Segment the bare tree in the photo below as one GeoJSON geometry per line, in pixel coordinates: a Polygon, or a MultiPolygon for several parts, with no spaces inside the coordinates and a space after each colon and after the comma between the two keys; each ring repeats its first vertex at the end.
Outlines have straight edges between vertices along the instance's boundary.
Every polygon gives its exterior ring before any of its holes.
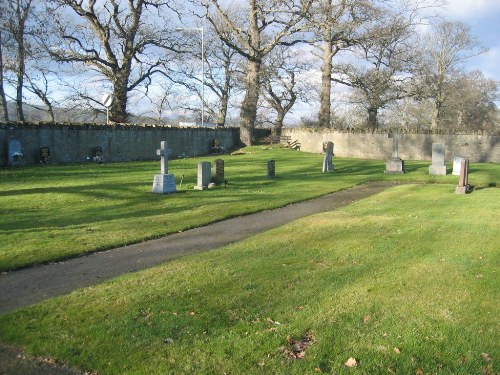
{"type": "Polygon", "coordinates": [[[373,19],[365,37],[359,40],[352,50],[354,56],[358,58],[355,63],[334,64],[332,80],[354,88],[357,94],[353,96],[360,99],[359,103],[367,109],[367,123],[369,128],[376,128],[378,124],[378,114],[379,110],[400,99],[414,95],[410,84],[416,65],[413,52],[415,28],[420,10],[419,6],[414,6],[410,3],[400,2],[388,8],[379,8],[377,12],[373,12],[373,19]]]}
{"type": "Polygon", "coordinates": [[[224,8],[221,0],[206,0],[205,5],[207,18],[214,28],[221,39],[230,47],[247,59],[245,95],[241,105],[240,116],[240,139],[246,145],[251,145],[257,112],[257,106],[259,98],[261,69],[263,60],[270,51],[281,43],[293,44],[299,41],[285,40],[302,28],[301,22],[314,0],[248,0],[247,15],[244,20],[233,12],[230,6],[224,8]]]}
{"type": "Polygon", "coordinates": [[[47,49],[53,58],[60,62],[79,63],[83,66],[91,68],[94,74],[103,77],[110,83],[114,96],[114,101],[110,109],[110,120],[114,122],[126,122],[128,117],[127,104],[130,92],[149,85],[153,76],[157,74],[165,74],[165,66],[168,62],[165,52],[179,49],[172,40],[174,34],[166,27],[173,22],[166,17],[177,10],[172,8],[172,1],[150,0],[124,1],[114,0],[98,3],[97,0],[48,0],[52,6],[51,10],[57,23],[58,40],[48,40],[47,49]],[[56,48],[57,43],[62,44],[56,48]]]}
{"type": "Polygon", "coordinates": [[[463,63],[470,58],[486,52],[486,49],[482,47],[477,39],[471,34],[470,27],[466,24],[460,21],[451,22],[442,20],[433,24],[431,32],[424,36],[421,48],[423,52],[421,59],[423,63],[421,69],[423,89],[423,96],[433,99],[434,107],[431,128],[439,128],[441,125],[449,94],[447,87],[453,76],[463,71],[463,63]]]}
{"type": "Polygon", "coordinates": [[[317,41],[314,43],[320,52],[322,61],[321,76],[320,110],[319,113],[319,126],[326,128],[330,127],[331,121],[331,91],[332,83],[331,79],[333,66],[332,61],[334,57],[340,51],[356,44],[360,37],[361,27],[367,20],[371,10],[370,0],[317,0],[311,10],[308,19],[312,29],[315,32],[317,41]]]}
{"type": "Polygon", "coordinates": [[[308,93],[312,91],[312,87],[305,81],[298,80],[300,73],[310,69],[312,65],[308,63],[307,59],[296,59],[301,51],[293,51],[288,47],[275,48],[267,57],[264,64],[262,82],[263,96],[265,100],[275,113],[273,133],[279,135],[283,127],[284,118],[292,109],[298,99],[308,103],[309,97],[308,93]]]}
{"type": "Polygon", "coordinates": [[[2,117],[4,121],[9,121],[9,117],[8,108],[7,104],[5,91],[4,86],[4,79],[3,48],[2,34],[2,30],[0,28],[0,109],[2,117]]]}

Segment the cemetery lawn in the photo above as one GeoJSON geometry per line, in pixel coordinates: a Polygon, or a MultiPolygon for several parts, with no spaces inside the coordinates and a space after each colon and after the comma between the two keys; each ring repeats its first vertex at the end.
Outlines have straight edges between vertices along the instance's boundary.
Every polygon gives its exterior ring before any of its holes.
{"type": "Polygon", "coordinates": [[[470,195],[456,195],[452,185],[398,185],[379,194],[335,211],[310,216],[237,243],[208,252],[181,258],[147,270],[128,275],[20,310],[0,317],[0,341],[25,347],[29,353],[58,359],[73,367],[105,374],[318,374],[494,374],[499,372],[500,285],[498,241],[500,233],[500,189],[492,187],[477,189],[470,195]],[[304,344],[293,349],[294,339],[304,344]],[[356,368],[346,367],[349,360],[356,368]]]}
{"type": "MultiPolygon", "coordinates": [[[[228,186],[202,192],[192,189],[196,183],[197,163],[206,160],[213,162],[217,156],[169,161],[169,171],[175,175],[179,193],[171,195],[157,195],[150,192],[154,174],[159,172],[159,162],[146,162],[42,166],[4,170],[0,170],[0,272],[68,258],[160,237],[237,216],[284,206],[371,181],[396,180],[432,183],[446,183],[451,192],[459,181],[457,176],[428,176],[428,162],[406,162],[408,172],[405,176],[384,174],[385,161],[334,158],[336,173],[330,174],[321,173],[322,155],[302,152],[278,147],[257,146],[240,150],[231,155],[223,155],[228,186]],[[276,160],[276,179],[266,178],[266,164],[269,159],[276,160]],[[179,187],[183,175],[183,185],[179,187]]],[[[479,187],[500,181],[500,166],[493,164],[471,164],[470,183],[479,187]]]]}

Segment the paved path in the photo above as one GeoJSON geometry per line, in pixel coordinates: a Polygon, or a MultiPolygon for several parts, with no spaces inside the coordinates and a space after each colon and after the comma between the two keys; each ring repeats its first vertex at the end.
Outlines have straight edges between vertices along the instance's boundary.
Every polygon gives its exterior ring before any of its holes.
{"type": "Polygon", "coordinates": [[[96,284],[123,274],[140,270],[189,254],[208,250],[239,241],[272,228],[277,227],[302,217],[317,213],[330,211],[378,193],[396,183],[377,182],[363,185],[281,208],[238,217],[154,240],[97,253],[57,263],[15,271],[0,275],[0,313],[10,312],[18,308],[39,302],[45,299],[66,294],[76,289],[96,284]]]}

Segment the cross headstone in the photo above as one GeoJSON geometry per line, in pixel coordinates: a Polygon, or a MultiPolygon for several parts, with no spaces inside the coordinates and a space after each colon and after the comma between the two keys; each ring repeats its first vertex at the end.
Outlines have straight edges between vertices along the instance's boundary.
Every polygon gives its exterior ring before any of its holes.
{"type": "Polygon", "coordinates": [[[211,181],[211,163],[209,162],[199,162],[198,165],[197,184],[194,188],[194,189],[199,190],[203,190],[207,189],[211,181]]]}
{"type": "Polygon", "coordinates": [[[464,158],[461,162],[460,175],[459,179],[459,183],[456,187],[455,193],[458,194],[465,194],[469,192],[470,192],[470,187],[468,184],[468,180],[469,160],[464,158]]]}
{"type": "Polygon", "coordinates": [[[440,143],[432,143],[432,163],[429,167],[429,175],[446,175],[447,169],[445,163],[445,149],[444,144],[440,143]]]}
{"type": "Polygon", "coordinates": [[[323,162],[322,172],[333,172],[334,170],[334,165],[332,160],[334,155],[333,150],[334,146],[333,142],[324,142],[323,145],[323,149],[326,153],[323,162]]]}
{"type": "Polygon", "coordinates": [[[160,174],[155,175],[154,178],[152,190],[153,193],[161,194],[170,193],[176,192],[175,178],[173,174],[168,174],[168,157],[169,151],[167,147],[167,142],[163,141],[161,143],[161,148],[157,150],[157,153],[161,158],[160,174]]]}
{"type": "MultiPolygon", "coordinates": [[[[392,136],[393,141],[392,146],[392,158],[386,162],[386,173],[391,174],[405,174],[405,168],[404,161],[399,156],[399,133],[398,129],[394,129],[392,136]]],[[[392,135],[390,133],[389,137],[392,135]]]]}
{"type": "Polygon", "coordinates": [[[269,160],[267,163],[267,177],[270,178],[274,178],[275,176],[275,160],[269,160]]]}
{"type": "Polygon", "coordinates": [[[464,157],[460,156],[455,156],[453,162],[453,166],[452,175],[460,176],[461,167],[461,163],[464,159],[464,157]]]}

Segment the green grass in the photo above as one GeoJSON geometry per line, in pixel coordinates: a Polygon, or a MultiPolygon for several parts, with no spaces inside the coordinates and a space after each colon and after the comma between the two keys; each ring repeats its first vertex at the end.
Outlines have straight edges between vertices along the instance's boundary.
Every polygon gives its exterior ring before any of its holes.
{"type": "Polygon", "coordinates": [[[500,232],[500,188],[481,188],[466,196],[456,195],[452,185],[401,185],[336,211],[310,216],[238,243],[209,252],[187,257],[85,289],[0,317],[0,340],[25,347],[30,353],[57,358],[72,366],[105,374],[313,374],[317,373],[340,374],[493,374],[498,371],[500,290],[498,240],[500,232]],[[315,342],[306,350],[304,359],[292,359],[286,355],[287,337],[299,338],[311,331],[315,342]],[[349,370],[344,364],[351,356],[357,360],[358,367],[349,370]]]}
{"type": "MultiPolygon", "coordinates": [[[[159,169],[159,162],[148,162],[49,166],[4,170],[0,170],[0,271],[54,261],[163,236],[236,216],[283,206],[290,203],[308,199],[369,181],[382,180],[395,180],[457,184],[457,176],[428,176],[428,162],[406,162],[408,172],[405,176],[384,175],[385,162],[381,161],[335,158],[335,174],[321,174],[322,155],[307,153],[281,148],[260,147],[245,148],[236,154],[224,156],[228,186],[202,192],[193,190],[196,180],[197,163],[203,160],[213,161],[215,157],[169,161],[170,172],[175,174],[178,185],[183,174],[184,182],[178,194],[163,196],[150,193],[153,176],[159,169]],[[266,164],[269,159],[276,159],[277,177],[272,180],[266,179],[266,164]]],[[[486,186],[500,180],[500,168],[493,164],[472,164],[470,182],[478,186],[486,186]]]]}

